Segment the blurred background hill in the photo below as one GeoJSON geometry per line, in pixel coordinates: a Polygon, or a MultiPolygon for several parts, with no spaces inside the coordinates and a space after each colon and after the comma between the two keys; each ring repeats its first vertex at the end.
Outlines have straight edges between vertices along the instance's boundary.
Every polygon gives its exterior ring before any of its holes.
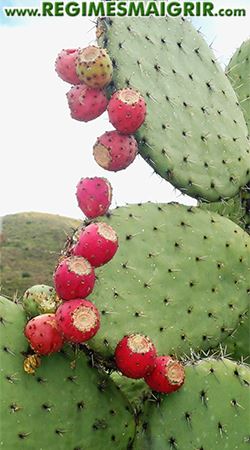
{"type": "Polygon", "coordinates": [[[27,288],[35,284],[46,284],[51,285],[53,282],[53,272],[62,248],[63,248],[68,235],[71,235],[73,230],[79,226],[80,221],[66,217],[51,214],[32,212],[27,212],[15,214],[7,215],[1,218],[1,260],[0,264],[1,282],[1,295],[12,297],[16,294],[19,298],[27,288]]]}

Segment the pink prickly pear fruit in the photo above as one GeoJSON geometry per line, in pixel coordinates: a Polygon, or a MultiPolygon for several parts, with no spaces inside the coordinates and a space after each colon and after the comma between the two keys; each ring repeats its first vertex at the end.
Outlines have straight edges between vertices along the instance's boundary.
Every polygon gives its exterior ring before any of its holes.
{"type": "Polygon", "coordinates": [[[92,338],[96,334],[100,327],[100,315],[98,310],[93,303],[84,299],[76,299],[65,302],[57,309],[56,314],[56,318],[58,327],[66,340],[73,343],[81,343],[86,341],[92,338]]]}
{"type": "Polygon", "coordinates": [[[76,49],[63,49],[59,54],[57,57],[55,65],[55,69],[58,75],[62,80],[74,85],[81,83],[81,82],[76,72],[76,59],[78,54],[78,50],[76,49]]]}
{"type": "Polygon", "coordinates": [[[56,352],[60,351],[63,345],[64,340],[58,326],[56,321],[55,314],[43,314],[35,317],[30,320],[26,325],[24,332],[25,335],[28,340],[31,347],[35,352],[41,355],[47,355],[56,352]]]}
{"type": "Polygon", "coordinates": [[[94,287],[95,281],[95,276],[94,269],[88,261],[82,257],[78,256],[71,256],[66,258],[61,261],[56,269],[54,276],[55,289],[59,297],[64,300],[71,300],[77,298],[84,298],[88,296],[92,291],[94,287]]]}
{"type": "Polygon", "coordinates": [[[128,167],[134,160],[138,152],[138,146],[136,141],[134,137],[129,135],[123,135],[116,131],[105,132],[101,137],[100,136],[94,146],[93,151],[94,157],[97,163],[103,168],[110,171],[119,171],[124,169],[128,167]]]}
{"type": "Polygon", "coordinates": [[[81,121],[87,122],[94,119],[98,117],[105,111],[107,107],[108,101],[103,90],[91,88],[85,85],[76,85],[78,86],[73,86],[67,94],[67,98],[72,118],[81,121]]]}
{"type": "Polygon", "coordinates": [[[156,349],[149,337],[139,334],[130,334],[132,335],[125,336],[118,344],[115,351],[115,358],[116,364],[119,370],[127,377],[136,379],[143,378],[154,369],[154,365],[156,356],[156,349]]]}
{"type": "Polygon", "coordinates": [[[147,374],[144,378],[149,387],[155,391],[162,393],[171,393],[179,389],[183,385],[185,378],[185,373],[183,365],[178,361],[169,356],[160,356],[156,357],[154,370],[149,374],[147,374]]]}
{"type": "Polygon", "coordinates": [[[120,90],[119,90],[113,94],[108,105],[108,111],[109,119],[111,123],[120,133],[127,134],[132,134],[136,132],[138,128],[142,125],[145,119],[146,113],[146,104],[141,94],[137,91],[130,88],[125,88],[120,90]]]}
{"type": "Polygon", "coordinates": [[[112,199],[112,187],[110,183],[106,178],[95,177],[93,178],[82,178],[77,186],[76,198],[77,196],[78,205],[87,218],[92,219],[105,214],[108,210],[110,206],[112,199]]]}
{"type": "Polygon", "coordinates": [[[79,236],[78,241],[74,247],[72,253],[83,257],[87,259],[93,267],[99,267],[105,264],[111,260],[115,254],[118,248],[118,240],[117,235],[113,228],[105,223],[99,222],[101,223],[93,223],[89,225],[81,232],[79,236]]]}
{"type": "Polygon", "coordinates": [[[90,46],[79,50],[76,63],[76,71],[79,79],[87,85],[94,88],[102,88],[108,85],[112,78],[113,69],[112,66],[112,62],[106,50],[95,46],[90,46]]]}

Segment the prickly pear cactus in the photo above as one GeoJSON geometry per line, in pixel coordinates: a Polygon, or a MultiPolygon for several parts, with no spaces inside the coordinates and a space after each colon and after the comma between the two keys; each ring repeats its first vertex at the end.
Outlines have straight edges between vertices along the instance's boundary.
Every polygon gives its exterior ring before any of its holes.
{"type": "Polygon", "coordinates": [[[231,358],[241,361],[242,360],[250,364],[250,319],[249,308],[246,314],[242,318],[236,330],[230,336],[226,338],[224,344],[226,347],[227,354],[229,354],[231,358]]]}
{"type": "MultiPolygon", "coordinates": [[[[226,71],[228,77],[234,89],[245,118],[248,129],[248,133],[250,133],[250,53],[250,40],[245,41],[232,57],[226,71]]],[[[250,185],[248,184],[242,188],[239,194],[232,199],[225,201],[205,204],[201,204],[202,208],[213,211],[230,218],[238,224],[248,232],[250,232],[250,185]]]]}
{"type": "Polygon", "coordinates": [[[123,393],[133,407],[136,413],[142,409],[143,402],[149,397],[151,396],[151,391],[147,384],[145,383],[143,379],[131,379],[124,376],[118,372],[111,372],[111,378],[123,393]]]}
{"type": "Polygon", "coordinates": [[[223,216],[228,218],[236,223],[244,229],[249,233],[250,231],[250,182],[245,187],[241,188],[240,192],[234,197],[226,201],[222,200],[221,202],[214,202],[210,203],[200,202],[199,206],[203,209],[217,213],[223,216]]]}
{"type": "MultiPolygon", "coordinates": [[[[244,115],[248,129],[249,136],[250,134],[250,38],[241,45],[241,46],[235,53],[231,59],[227,68],[227,73],[228,77],[231,82],[236,94],[244,115]]],[[[246,230],[250,233],[250,186],[248,183],[241,191],[241,201],[244,212],[243,220],[243,224],[246,230]]]]}
{"type": "Polygon", "coordinates": [[[201,36],[187,20],[168,18],[125,18],[121,19],[115,17],[111,19],[100,19],[97,31],[100,45],[108,49],[114,65],[113,84],[115,89],[127,86],[138,89],[147,101],[147,113],[146,120],[137,133],[140,153],[156,172],[185,193],[197,198],[214,201],[235,196],[241,187],[250,180],[250,154],[246,124],[235,94],[229,81],[216,61],[213,54],[201,36]]]}
{"type": "Polygon", "coordinates": [[[91,295],[91,299],[101,311],[101,327],[98,333],[90,342],[91,347],[106,357],[111,357],[119,340],[126,334],[137,332],[147,335],[152,339],[159,353],[168,353],[182,355],[193,349],[207,349],[215,346],[236,328],[240,317],[247,309],[250,285],[248,269],[250,260],[249,246],[250,242],[249,236],[239,227],[232,222],[218,215],[202,211],[197,208],[174,204],[159,204],[147,203],[139,205],[132,205],[115,209],[107,218],[107,222],[117,231],[119,239],[119,249],[112,261],[98,270],[95,288],[91,295]]]}
{"type": "Polygon", "coordinates": [[[250,368],[224,358],[220,360],[210,359],[202,360],[186,367],[186,380],[183,388],[171,395],[154,398],[146,404],[144,413],[140,420],[141,424],[133,450],[176,450],[235,450],[246,450],[250,441],[249,434],[249,398],[250,368]]]}
{"type": "Polygon", "coordinates": [[[70,450],[88,450],[93,448],[103,450],[104,443],[109,448],[124,450],[132,442],[134,435],[134,420],[128,403],[112,382],[106,375],[91,367],[86,357],[67,350],[49,357],[43,357],[41,365],[34,375],[25,373],[23,369],[24,356],[27,351],[27,343],[23,334],[23,329],[26,319],[21,307],[1,297],[0,301],[1,361],[1,446],[6,450],[32,450],[36,448],[40,450],[51,449],[70,450]]]}
{"type": "Polygon", "coordinates": [[[235,53],[231,59],[227,68],[227,75],[232,84],[243,112],[248,128],[250,135],[250,38],[241,45],[241,46],[235,53]]]}

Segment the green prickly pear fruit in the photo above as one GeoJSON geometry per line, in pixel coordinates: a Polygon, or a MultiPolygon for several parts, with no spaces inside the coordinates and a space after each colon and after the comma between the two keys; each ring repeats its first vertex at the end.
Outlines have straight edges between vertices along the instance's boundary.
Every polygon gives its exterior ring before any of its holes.
{"type": "Polygon", "coordinates": [[[61,302],[59,298],[56,293],[55,289],[53,287],[46,285],[34,285],[25,291],[22,301],[23,308],[26,313],[28,317],[33,317],[41,314],[50,313],[54,313],[61,302]]]}

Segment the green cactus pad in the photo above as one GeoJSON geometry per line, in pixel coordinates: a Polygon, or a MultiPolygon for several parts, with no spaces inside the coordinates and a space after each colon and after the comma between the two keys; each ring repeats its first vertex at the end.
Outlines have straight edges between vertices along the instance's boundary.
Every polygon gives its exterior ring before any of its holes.
{"type": "Polygon", "coordinates": [[[216,61],[212,52],[201,36],[187,20],[168,18],[119,18],[101,19],[97,31],[99,44],[107,48],[114,65],[113,84],[115,90],[128,86],[139,90],[147,102],[147,113],[146,120],[137,133],[140,153],[158,174],[189,195],[211,201],[233,197],[250,178],[250,152],[246,125],[235,94],[229,81],[216,61]]]}
{"type": "Polygon", "coordinates": [[[180,355],[193,349],[206,349],[215,346],[236,328],[240,317],[247,310],[249,291],[250,238],[242,229],[224,217],[192,207],[176,204],[159,204],[148,203],[117,208],[108,215],[106,221],[117,232],[119,240],[119,248],[114,258],[106,265],[96,271],[97,277],[95,288],[90,297],[101,312],[101,327],[98,333],[90,342],[92,348],[106,357],[112,356],[118,342],[124,335],[137,332],[147,335],[153,340],[159,353],[172,353],[180,355]]]}
{"type": "Polygon", "coordinates": [[[235,53],[231,59],[227,68],[227,73],[229,80],[230,80],[238,98],[241,107],[248,127],[249,135],[250,133],[250,38],[241,45],[241,46],[235,53]]]}
{"type": "MultiPolygon", "coordinates": [[[[235,91],[246,121],[249,134],[250,132],[250,62],[249,64],[250,56],[250,39],[244,42],[240,48],[236,52],[231,59],[226,71],[229,79],[230,80],[235,91]]],[[[250,189],[249,185],[242,188],[239,194],[232,199],[226,201],[204,204],[201,206],[204,208],[216,212],[229,218],[234,221],[247,231],[250,232],[250,189]]]]}
{"type": "Polygon", "coordinates": [[[32,317],[36,316],[40,314],[49,313],[54,313],[59,305],[60,302],[53,287],[45,285],[34,285],[25,291],[22,301],[23,307],[28,317],[32,317]]]}
{"type": "MultiPolygon", "coordinates": [[[[228,77],[231,82],[236,94],[244,115],[248,129],[249,136],[250,134],[250,39],[245,41],[241,46],[235,53],[231,59],[227,68],[227,73],[228,77]]],[[[243,188],[240,195],[241,197],[241,204],[244,211],[244,215],[242,219],[243,223],[243,227],[250,233],[250,188],[249,184],[243,188]]]]}
{"type": "Polygon", "coordinates": [[[0,297],[0,311],[1,355],[1,445],[4,450],[32,450],[36,449],[85,450],[96,449],[103,450],[104,448],[125,450],[132,441],[134,436],[134,420],[128,403],[110,379],[104,374],[91,367],[85,355],[81,354],[76,355],[67,349],[50,357],[43,357],[41,365],[33,375],[25,373],[23,368],[24,356],[27,350],[27,343],[23,334],[23,329],[26,319],[21,307],[0,297]]]}
{"type": "Polygon", "coordinates": [[[142,409],[143,402],[146,398],[150,396],[151,391],[147,384],[141,379],[131,379],[124,376],[118,372],[112,372],[111,377],[112,379],[129,401],[133,407],[136,413],[142,409]]]}
{"type": "Polygon", "coordinates": [[[226,350],[227,354],[229,354],[231,358],[238,360],[243,360],[248,363],[250,363],[250,319],[249,308],[247,312],[242,319],[236,330],[228,337],[226,339],[223,346],[226,346],[226,350]]]}
{"type": "Polygon", "coordinates": [[[186,367],[186,381],[180,390],[170,395],[160,396],[154,399],[145,406],[145,412],[141,419],[141,427],[133,450],[247,450],[250,441],[249,428],[249,405],[250,399],[249,395],[250,373],[250,368],[224,358],[220,360],[207,359],[186,367]]]}
{"type": "Polygon", "coordinates": [[[250,220],[250,216],[249,212],[250,208],[250,188],[247,184],[245,187],[241,188],[240,193],[234,197],[226,201],[224,199],[220,202],[214,202],[210,203],[200,202],[199,206],[203,209],[217,213],[223,216],[228,218],[236,223],[248,232],[249,232],[250,220]]]}

